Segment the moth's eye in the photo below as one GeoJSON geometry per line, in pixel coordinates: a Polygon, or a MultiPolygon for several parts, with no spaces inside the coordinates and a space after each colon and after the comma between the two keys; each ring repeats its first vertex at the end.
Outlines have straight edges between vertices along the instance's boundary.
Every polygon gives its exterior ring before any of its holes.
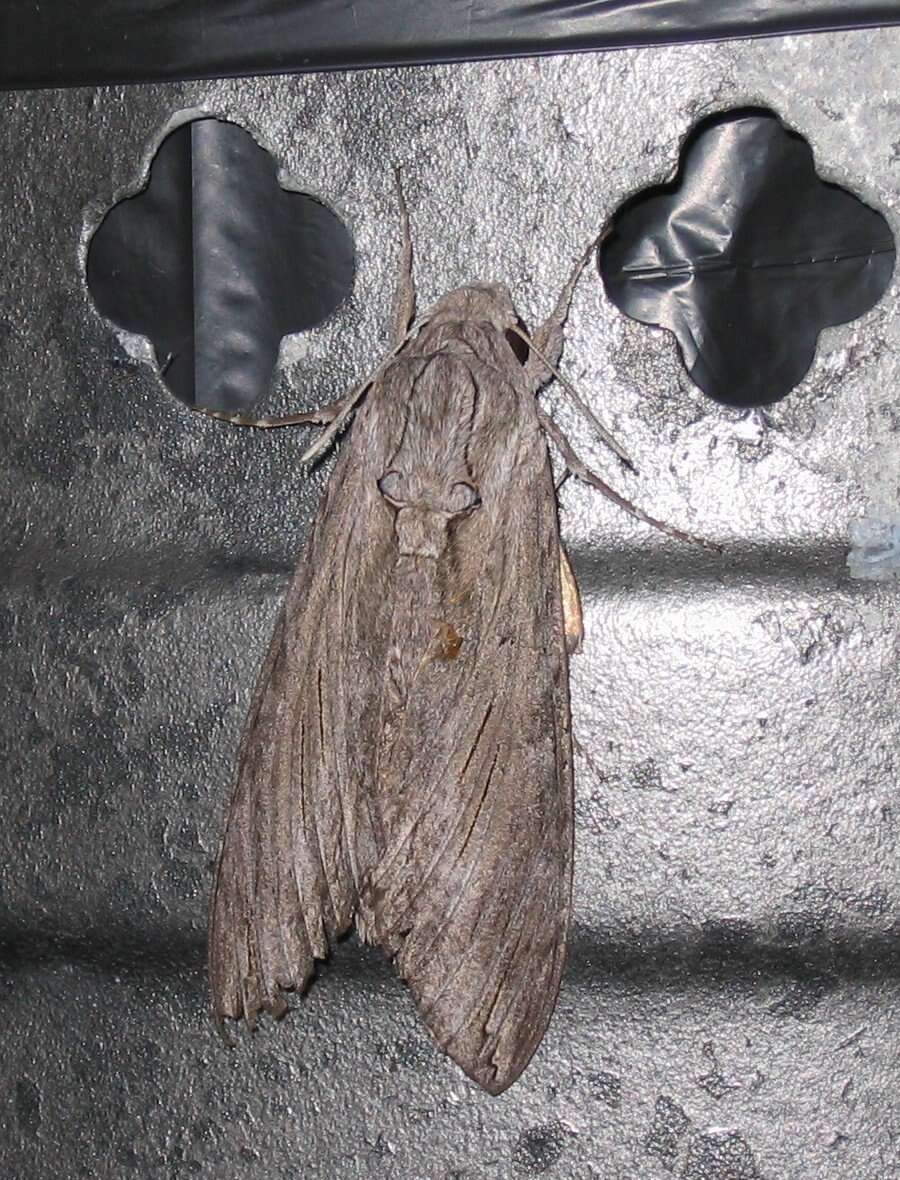
{"type": "Polygon", "coordinates": [[[384,498],[394,505],[405,502],[406,496],[405,476],[397,470],[389,470],[377,482],[378,489],[384,498]]]}
{"type": "Polygon", "coordinates": [[[447,510],[451,513],[456,514],[468,511],[478,506],[482,502],[476,489],[466,482],[457,482],[452,485],[446,505],[447,510]]]}
{"type": "MultiPolygon", "coordinates": [[[[529,348],[526,342],[517,333],[510,329],[505,332],[506,339],[516,357],[523,366],[527,362],[529,355],[529,348]]],[[[520,329],[524,330],[524,326],[520,320],[518,324],[520,329]]]]}

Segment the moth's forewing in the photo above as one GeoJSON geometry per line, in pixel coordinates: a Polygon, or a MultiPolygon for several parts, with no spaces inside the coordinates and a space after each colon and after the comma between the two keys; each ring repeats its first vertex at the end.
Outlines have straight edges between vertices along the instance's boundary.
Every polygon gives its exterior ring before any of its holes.
{"type": "Polygon", "coordinates": [[[572,763],[558,528],[553,483],[532,389],[504,334],[511,306],[500,287],[475,293],[487,310],[477,321],[467,314],[472,300],[444,300],[445,318],[402,351],[370,389],[344,448],[279,620],[250,713],[211,907],[210,969],[216,1015],[253,1020],[260,1011],[281,1012],[284,989],[303,987],[331,941],[355,919],[362,935],[379,943],[394,959],[435,1039],[480,1085],[497,1094],[518,1077],[541,1039],[555,1004],[564,957],[571,891],[572,763]]]}
{"type": "Polygon", "coordinates": [[[251,1025],[261,1010],[277,1014],[284,1009],[283,989],[303,990],[317,959],[328,955],[329,942],[349,928],[355,914],[360,882],[375,864],[377,839],[370,796],[372,750],[377,746],[381,685],[391,607],[394,540],[391,515],[374,485],[400,424],[389,381],[387,393],[375,388],[348,435],[283,606],[257,685],[242,741],[237,778],[217,869],[210,916],[209,963],[215,1016],[246,1019],[251,1025]]]}

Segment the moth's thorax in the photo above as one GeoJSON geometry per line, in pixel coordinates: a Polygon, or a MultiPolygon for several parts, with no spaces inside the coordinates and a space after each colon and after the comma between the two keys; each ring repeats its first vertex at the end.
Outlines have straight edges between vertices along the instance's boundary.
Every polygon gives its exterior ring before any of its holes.
{"type": "Polygon", "coordinates": [[[425,331],[430,326],[446,322],[482,322],[502,331],[517,323],[517,315],[509,292],[504,284],[478,282],[459,287],[447,293],[434,303],[422,318],[427,321],[425,331]]]}
{"type": "Polygon", "coordinates": [[[521,324],[508,291],[503,285],[484,283],[459,288],[442,297],[423,317],[423,324],[414,338],[404,348],[403,355],[408,358],[459,358],[462,362],[471,364],[473,373],[479,371],[482,384],[487,392],[497,380],[517,382],[523,361],[523,343],[520,336],[521,324]]]}
{"type": "Polygon", "coordinates": [[[395,532],[400,556],[440,557],[446,546],[453,520],[476,509],[481,502],[469,455],[473,434],[478,429],[479,385],[466,363],[443,352],[424,359],[409,389],[404,408],[402,429],[377,486],[395,513],[395,532]]]}
{"type": "Polygon", "coordinates": [[[405,348],[398,362],[404,373],[402,405],[398,405],[398,434],[395,447],[378,481],[379,490],[395,512],[395,533],[400,557],[440,558],[459,519],[478,510],[481,503],[479,480],[472,455],[509,422],[508,396],[515,396],[521,364],[507,336],[519,322],[508,291],[502,284],[474,283],[447,293],[424,315],[421,330],[405,348]]]}

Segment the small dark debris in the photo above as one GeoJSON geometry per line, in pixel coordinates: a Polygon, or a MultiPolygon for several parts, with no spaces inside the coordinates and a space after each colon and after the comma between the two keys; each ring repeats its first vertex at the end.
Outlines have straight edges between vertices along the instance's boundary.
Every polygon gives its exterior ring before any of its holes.
{"type": "Polygon", "coordinates": [[[673,1170],[681,1140],[691,1125],[687,1116],[681,1107],[672,1099],[666,1096],[659,1096],[656,1101],[654,1115],[644,1146],[647,1152],[660,1158],[669,1170],[673,1170]]]}
{"type": "Polygon", "coordinates": [[[548,1124],[537,1125],[523,1132],[519,1137],[513,1155],[514,1164],[519,1171],[537,1174],[547,1171],[559,1160],[565,1147],[566,1131],[560,1122],[556,1121],[548,1124]]]}
{"type": "Polygon", "coordinates": [[[592,1095],[602,1101],[613,1110],[621,1105],[621,1093],[622,1083],[619,1077],[609,1072],[602,1071],[589,1075],[588,1080],[592,1095]]]}
{"type": "Polygon", "coordinates": [[[18,1123],[23,1133],[30,1137],[36,1135],[41,1122],[41,1096],[39,1088],[28,1077],[17,1080],[15,1094],[15,1110],[18,1123]]]}
{"type": "Polygon", "coordinates": [[[690,1141],[687,1157],[682,1175],[683,1180],[759,1180],[760,1174],[749,1145],[738,1132],[712,1132],[694,1135],[690,1141]]]}

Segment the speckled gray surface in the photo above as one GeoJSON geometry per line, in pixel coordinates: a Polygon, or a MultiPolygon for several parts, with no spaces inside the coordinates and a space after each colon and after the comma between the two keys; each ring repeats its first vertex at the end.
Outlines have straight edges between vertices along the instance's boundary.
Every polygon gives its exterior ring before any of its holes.
{"type": "MultiPolygon", "coordinates": [[[[827,332],[803,385],[766,414],[727,411],[689,387],[669,337],[623,319],[588,273],[573,307],[564,365],[638,459],[640,479],[606,468],[621,488],[657,514],[725,543],[724,558],[684,549],[646,530],[570,479],[561,492],[561,521],[585,599],[587,640],[571,671],[578,741],[576,908],[570,963],[551,1030],[523,1079],[499,1100],[479,1093],[430,1043],[403,988],[377,954],[345,942],[293,1016],[227,1051],[209,1024],[203,962],[206,898],[244,710],[284,585],[328,472],[299,473],[300,434],[242,432],[190,415],[91,307],[82,272],[86,237],[113,199],[138,187],[152,152],[171,123],[199,110],[239,121],[279,158],[286,178],[331,203],[354,233],[360,261],[353,299],[324,327],[288,343],[269,409],[327,401],[366,371],[383,350],[397,247],[390,165],[404,165],[423,300],[471,277],[507,280],[527,322],[547,311],[575,255],[628,193],[671,174],[682,138],[701,115],[736,105],[768,105],[811,141],[821,174],[858,192],[900,228],[896,75],[900,30],[381,72],[3,95],[2,469],[5,578],[0,856],[3,1053],[0,1075],[0,1172],[4,1177],[481,1178],[528,1176],[710,1180],[887,1180],[900,1174],[900,822],[894,766],[900,719],[896,586],[850,580],[844,566],[850,520],[899,516],[898,281],[865,319],[827,332]]],[[[551,392],[547,400],[585,453],[604,464],[589,434],[551,392]]]]}

